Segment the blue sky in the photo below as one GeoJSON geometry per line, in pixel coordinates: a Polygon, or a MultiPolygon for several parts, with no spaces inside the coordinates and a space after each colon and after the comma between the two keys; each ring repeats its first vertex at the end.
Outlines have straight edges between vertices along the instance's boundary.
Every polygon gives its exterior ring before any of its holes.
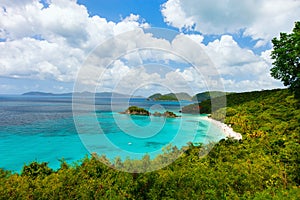
{"type": "Polygon", "coordinates": [[[88,8],[90,15],[98,15],[107,19],[115,22],[120,21],[121,18],[125,18],[131,14],[135,14],[139,15],[147,21],[150,25],[157,27],[167,27],[163,20],[163,16],[161,14],[160,10],[162,4],[166,2],[166,0],[152,0],[148,1],[136,0],[115,0],[107,1],[103,0],[99,1],[95,0],[79,0],[78,3],[84,5],[88,8]]]}
{"type": "MultiPolygon", "coordinates": [[[[147,1],[137,0],[115,0],[107,1],[83,0],[79,0],[78,3],[86,6],[88,9],[90,15],[98,15],[112,21],[117,22],[129,15],[132,14],[140,15],[142,19],[144,19],[153,27],[157,27],[178,30],[164,22],[164,18],[161,12],[161,6],[168,0],[151,0],[147,1]]],[[[235,33],[230,33],[239,44],[242,48],[249,48],[258,54],[265,50],[270,48],[271,46],[270,44],[263,46],[259,48],[253,48],[258,40],[253,40],[251,37],[243,36],[243,29],[235,33]]],[[[209,34],[204,39],[203,43],[206,44],[216,39],[220,39],[221,35],[209,34]]],[[[193,33],[200,34],[198,31],[184,31],[188,33],[193,33]]]]}
{"type": "Polygon", "coordinates": [[[154,92],[174,92],[183,91],[194,93],[217,88],[228,91],[245,91],[278,88],[283,87],[280,82],[270,77],[269,71],[272,66],[270,55],[272,50],[271,39],[278,36],[280,32],[291,32],[295,21],[299,21],[300,1],[282,0],[240,1],[236,0],[222,1],[213,0],[209,1],[203,0],[113,0],[109,1],[73,0],[14,0],[0,2],[0,94],[17,94],[30,91],[39,91],[59,93],[72,91],[75,82],[82,84],[82,90],[90,90],[124,92],[145,91],[137,95],[148,95],[154,92]],[[207,58],[211,61],[209,65],[200,62],[207,58]],[[189,58],[188,62],[181,59],[182,54],[189,58]],[[141,31],[130,36],[131,30],[141,31]],[[154,27],[164,28],[165,31],[154,29],[154,27]],[[145,47],[157,48],[145,51],[145,47]],[[99,62],[90,62],[97,57],[99,62]],[[96,55],[97,46],[101,53],[96,55]],[[146,34],[152,32],[157,34],[152,35],[146,34]],[[115,55],[123,55],[116,59],[115,55]],[[89,72],[96,69],[97,73],[89,72]],[[133,76],[138,80],[134,83],[133,76]],[[103,66],[109,62],[110,66],[103,66]],[[153,69],[148,68],[153,65],[153,69]]]}

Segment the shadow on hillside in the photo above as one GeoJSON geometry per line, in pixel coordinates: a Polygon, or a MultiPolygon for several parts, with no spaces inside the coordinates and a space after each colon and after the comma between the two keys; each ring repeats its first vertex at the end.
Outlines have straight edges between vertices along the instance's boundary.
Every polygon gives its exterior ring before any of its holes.
{"type": "Polygon", "coordinates": [[[297,102],[297,109],[300,109],[300,88],[297,88],[294,93],[294,96],[297,102]]]}

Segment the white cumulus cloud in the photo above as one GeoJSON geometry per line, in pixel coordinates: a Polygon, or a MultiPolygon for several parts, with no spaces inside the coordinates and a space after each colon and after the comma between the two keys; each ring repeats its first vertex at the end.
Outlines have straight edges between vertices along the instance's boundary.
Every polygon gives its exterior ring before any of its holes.
{"type": "MultiPolygon", "coordinates": [[[[171,40],[156,37],[149,32],[145,32],[142,28],[149,28],[149,24],[144,21],[141,16],[132,14],[118,22],[107,21],[107,19],[96,15],[90,16],[86,7],[72,0],[49,0],[46,8],[39,0],[26,0],[24,1],[1,1],[0,12],[0,77],[20,79],[48,80],[59,82],[74,82],[76,79],[86,86],[85,90],[93,91],[93,87],[100,91],[114,90],[125,93],[140,88],[145,88],[145,95],[155,92],[169,91],[176,92],[187,92],[191,94],[209,89],[225,89],[231,91],[239,91],[279,87],[280,83],[270,78],[269,71],[271,65],[270,50],[263,52],[259,55],[254,54],[252,50],[241,48],[231,35],[224,35],[206,45],[203,42],[205,36],[197,34],[178,34],[171,40]],[[155,91],[158,87],[163,91],[155,91]]],[[[194,28],[204,33],[215,33],[234,32],[244,27],[244,23],[248,25],[244,33],[256,38],[266,39],[280,26],[281,21],[263,33],[258,30],[266,27],[259,26],[258,20],[259,15],[263,15],[253,8],[254,4],[249,2],[229,1],[228,5],[221,2],[199,2],[196,7],[194,1],[169,0],[161,9],[166,21],[177,28],[194,28]],[[213,15],[220,12],[225,16],[213,15]],[[242,12],[245,16],[238,17],[242,12]],[[232,5],[238,5],[238,10],[232,5]]],[[[4,83],[0,88],[6,90],[13,88],[4,83]]],[[[286,4],[298,6],[298,3],[292,3],[288,0],[286,4]]],[[[65,89],[57,84],[56,88],[60,90],[65,89]]],[[[262,1],[264,6],[268,5],[267,1],[262,1]]],[[[274,11],[268,11],[268,17],[274,11]]],[[[259,1],[255,3],[262,5],[259,1]]]]}
{"type": "Polygon", "coordinates": [[[97,16],[89,16],[88,12],[85,6],[77,4],[77,1],[63,0],[49,0],[49,6],[45,7],[39,0],[27,0],[25,1],[9,1],[1,2],[0,13],[0,49],[0,75],[4,77],[50,79],[61,81],[71,81],[75,79],[77,71],[91,50],[109,38],[127,31],[142,27],[146,27],[149,25],[141,21],[139,15],[131,15],[117,23],[108,21],[104,18],[97,16]]]}
{"type": "Polygon", "coordinates": [[[197,30],[204,34],[219,34],[236,33],[244,30],[244,36],[249,36],[256,40],[259,40],[256,45],[258,47],[264,45],[272,38],[276,36],[281,32],[286,32],[291,30],[294,25],[294,22],[300,19],[300,1],[294,0],[259,0],[251,1],[230,0],[226,1],[212,0],[208,1],[202,0],[168,0],[162,7],[161,11],[164,17],[164,20],[171,25],[180,29],[184,28],[197,30]]]}

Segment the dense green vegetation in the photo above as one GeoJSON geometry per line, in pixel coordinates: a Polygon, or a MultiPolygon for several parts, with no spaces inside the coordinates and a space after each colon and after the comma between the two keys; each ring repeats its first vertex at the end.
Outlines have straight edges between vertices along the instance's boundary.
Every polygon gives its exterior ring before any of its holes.
{"type": "Polygon", "coordinates": [[[151,115],[159,117],[161,117],[173,118],[180,117],[178,116],[174,113],[170,111],[166,111],[163,113],[155,112],[151,115]]]}
{"type": "Polygon", "coordinates": [[[143,108],[142,108],[135,106],[130,106],[125,112],[126,114],[139,115],[148,115],[149,117],[150,113],[150,112],[146,110],[143,108]]]}
{"type": "Polygon", "coordinates": [[[289,86],[292,91],[294,91],[297,96],[300,97],[300,21],[295,22],[295,26],[292,33],[289,34],[285,33],[280,33],[280,38],[273,38],[272,42],[273,44],[273,48],[271,56],[274,60],[272,69],[271,70],[271,75],[275,78],[281,80],[285,86],[289,86]]]}
{"type": "Polygon", "coordinates": [[[166,100],[171,101],[185,100],[192,101],[196,101],[200,102],[208,99],[216,97],[223,96],[230,93],[228,93],[220,91],[212,91],[208,92],[209,91],[205,92],[199,93],[192,97],[188,94],[183,92],[179,93],[172,93],[161,95],[163,94],[157,93],[152,95],[148,97],[149,100],[160,101],[166,100]]]}
{"type": "Polygon", "coordinates": [[[125,112],[121,112],[121,114],[139,115],[149,116],[152,115],[158,117],[162,117],[173,118],[180,117],[178,116],[174,113],[170,111],[165,111],[164,113],[154,112],[153,114],[151,113],[147,110],[146,109],[135,106],[130,106],[125,112]]]}
{"type": "Polygon", "coordinates": [[[189,94],[182,92],[180,93],[172,93],[161,95],[163,94],[157,93],[152,95],[148,97],[149,100],[160,101],[175,101],[186,100],[190,101],[192,98],[189,94]]]}
{"type": "Polygon", "coordinates": [[[207,100],[211,98],[213,98],[226,95],[226,94],[230,94],[225,92],[219,91],[210,91],[208,92],[209,91],[205,92],[199,93],[192,97],[192,100],[195,101],[201,102],[207,100]]]}
{"type": "MultiPolygon", "coordinates": [[[[251,108],[252,107],[259,107],[259,105],[260,104],[256,105],[259,101],[262,105],[267,104],[262,101],[267,101],[271,99],[275,101],[276,101],[276,98],[281,98],[279,94],[284,93],[288,93],[287,89],[281,90],[283,89],[276,89],[272,90],[268,90],[248,92],[238,93],[230,93],[225,96],[218,97],[210,99],[208,99],[199,103],[190,104],[190,105],[183,107],[183,113],[201,113],[208,114],[212,113],[217,114],[216,112],[218,109],[220,114],[220,109],[224,107],[224,102],[226,102],[227,110],[226,108],[227,115],[225,116],[231,115],[227,112],[232,112],[232,107],[236,107],[238,105],[243,105],[248,102],[252,102],[251,108]],[[214,106],[212,109],[211,103],[212,105],[212,100],[214,104],[214,106]]],[[[298,109],[299,109],[299,99],[295,98],[291,92],[289,97],[295,101],[293,105],[294,106],[298,109]]],[[[254,109],[255,112],[258,109],[254,109]]],[[[223,108],[222,111],[224,110],[223,108]]]]}
{"type": "MultiPolygon", "coordinates": [[[[243,135],[243,140],[237,141],[229,139],[221,141],[214,146],[207,156],[201,157],[201,152],[205,147],[191,145],[181,156],[170,165],[156,171],[145,173],[128,173],[115,170],[98,161],[95,157],[84,159],[76,165],[71,166],[62,161],[60,169],[56,171],[49,169],[46,163],[33,163],[29,166],[25,166],[21,174],[14,174],[0,169],[0,195],[1,199],[124,199],[279,199],[300,199],[300,140],[299,136],[300,130],[300,108],[298,100],[287,90],[273,90],[269,91],[253,92],[227,95],[227,107],[215,110],[212,116],[218,118],[218,114],[226,108],[226,117],[225,122],[232,124],[233,129],[243,135]]],[[[120,165],[128,170],[137,166],[146,170],[154,163],[146,155],[142,161],[131,161],[127,160],[123,162],[117,158],[114,164],[116,169],[120,165]]],[[[163,164],[177,156],[179,151],[175,148],[168,148],[167,153],[155,159],[156,164],[163,164]]],[[[103,157],[99,158],[104,162],[109,162],[103,157]]],[[[205,104],[210,105],[207,100],[205,104]]]]}

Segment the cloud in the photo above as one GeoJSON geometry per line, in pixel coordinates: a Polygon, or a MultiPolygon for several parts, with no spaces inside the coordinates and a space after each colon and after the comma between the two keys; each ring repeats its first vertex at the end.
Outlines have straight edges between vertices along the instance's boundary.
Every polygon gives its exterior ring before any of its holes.
{"type": "Polygon", "coordinates": [[[71,81],[75,75],[77,70],[81,63],[84,57],[84,52],[80,50],[75,48],[71,48],[66,45],[62,45],[55,43],[53,43],[43,40],[42,41],[31,38],[21,38],[23,39],[10,41],[0,43],[0,49],[6,50],[0,52],[0,75],[2,76],[18,78],[49,79],[52,79],[60,81],[71,81]]]}
{"type": "MultiPolygon", "coordinates": [[[[132,52],[117,60],[110,66],[106,68],[100,67],[101,68],[94,67],[92,71],[89,75],[85,76],[87,80],[91,80],[94,74],[95,81],[99,76],[94,71],[101,69],[102,78],[100,78],[101,84],[101,89],[112,90],[114,89],[119,92],[132,93],[133,90],[147,86],[156,84],[161,86],[157,92],[164,92],[168,91],[177,92],[183,91],[192,94],[210,89],[216,90],[241,91],[245,91],[277,88],[283,86],[280,82],[273,79],[270,75],[271,61],[269,58],[270,49],[259,55],[254,54],[252,50],[241,48],[230,35],[224,35],[219,39],[213,41],[205,45],[201,42],[201,36],[193,38],[197,40],[190,40],[191,36],[186,36],[183,34],[179,34],[171,41],[169,45],[166,44],[162,47],[166,50],[162,52],[156,50],[148,49],[141,49],[136,52],[132,52]],[[157,67],[147,65],[147,60],[151,58],[157,63],[157,67]],[[175,62],[162,62],[166,59],[177,61],[175,62]],[[181,56],[188,59],[180,59],[175,56],[181,56]],[[191,66],[192,62],[200,65],[191,66]],[[173,56],[170,52],[174,52],[173,56]],[[210,59],[209,63],[206,59],[210,59]],[[181,54],[176,54],[181,51],[181,54]]],[[[153,42],[167,42],[164,40],[157,40],[141,33],[141,39],[137,41],[153,40],[153,42]]],[[[153,87],[149,87],[144,91],[144,95],[153,90],[153,87]]],[[[99,63],[103,57],[98,57],[99,61],[91,60],[92,63],[99,63]]],[[[136,47],[142,47],[147,44],[140,44],[136,47]]],[[[92,83],[98,86],[97,80],[92,83]]],[[[99,48],[105,51],[105,48],[99,48]]]]}
{"type": "Polygon", "coordinates": [[[97,16],[89,16],[88,12],[85,6],[77,4],[76,1],[64,0],[49,0],[49,4],[46,8],[39,0],[27,0],[25,1],[8,1],[4,2],[0,9],[0,71],[0,75],[5,77],[24,78],[47,79],[52,79],[60,81],[74,81],[77,71],[91,50],[109,38],[127,31],[142,27],[146,27],[149,25],[143,22],[138,15],[131,15],[117,23],[109,22],[104,18],[97,16]]]}
{"type": "Polygon", "coordinates": [[[235,91],[247,91],[265,89],[271,89],[275,87],[282,87],[282,84],[274,79],[270,75],[270,69],[272,66],[272,61],[270,58],[270,54],[271,50],[267,50],[263,52],[259,55],[254,54],[252,50],[241,48],[237,43],[231,36],[227,35],[223,35],[220,39],[209,43],[207,46],[204,46],[205,50],[209,56],[222,77],[222,80],[225,86],[226,90],[235,91]]]}
{"type": "MultiPolygon", "coordinates": [[[[225,86],[227,90],[236,91],[276,87],[280,85],[269,76],[269,69],[272,62],[268,59],[269,51],[265,51],[260,55],[256,55],[250,50],[241,48],[235,40],[229,35],[224,35],[206,45],[202,42],[205,36],[197,34],[186,35],[182,33],[175,36],[171,41],[156,36],[150,31],[146,32],[141,28],[150,28],[148,24],[138,15],[132,14],[118,22],[112,22],[96,15],[90,16],[86,7],[70,0],[51,0],[46,7],[39,0],[27,0],[25,1],[6,1],[0,9],[0,76],[10,78],[49,81],[61,83],[72,83],[77,79],[80,83],[87,86],[83,89],[93,91],[93,87],[98,87],[97,90],[105,91],[114,90],[124,93],[144,88],[144,95],[156,92],[179,92],[184,91],[192,94],[209,89],[221,89],[225,86]]],[[[185,6],[180,0],[174,1],[169,0],[162,9],[168,23],[177,20],[174,26],[182,28],[194,27],[199,29],[198,18],[186,11],[193,4],[189,0],[185,6]],[[175,11],[177,15],[172,16],[175,11]]],[[[207,26],[209,31],[216,31],[223,30],[226,25],[218,24],[220,19],[216,16],[213,22],[221,26],[207,26]]],[[[252,19],[246,17],[232,26],[228,30],[236,31],[244,22],[251,23],[252,19]]],[[[55,88],[65,90],[70,87],[69,85],[53,84],[55,88]]],[[[199,7],[195,6],[191,9],[191,13],[196,12],[199,7]]],[[[223,11],[222,5],[218,5],[218,11],[223,11]]],[[[254,35],[247,28],[245,33],[254,35]]],[[[251,13],[246,15],[255,17],[256,13],[251,13]]],[[[2,89],[8,88],[6,84],[2,89]]]]}
{"type": "Polygon", "coordinates": [[[214,0],[208,1],[202,0],[198,1],[194,0],[168,0],[162,7],[161,11],[164,17],[165,22],[180,29],[193,29],[199,31],[204,34],[214,34],[218,35],[232,33],[236,33],[240,31],[244,31],[244,36],[249,36],[258,41],[256,47],[264,45],[281,32],[289,32],[294,25],[294,22],[300,19],[299,15],[300,7],[300,1],[290,0],[277,0],[271,1],[267,0],[251,1],[242,1],[236,0],[222,1],[214,0]]]}

